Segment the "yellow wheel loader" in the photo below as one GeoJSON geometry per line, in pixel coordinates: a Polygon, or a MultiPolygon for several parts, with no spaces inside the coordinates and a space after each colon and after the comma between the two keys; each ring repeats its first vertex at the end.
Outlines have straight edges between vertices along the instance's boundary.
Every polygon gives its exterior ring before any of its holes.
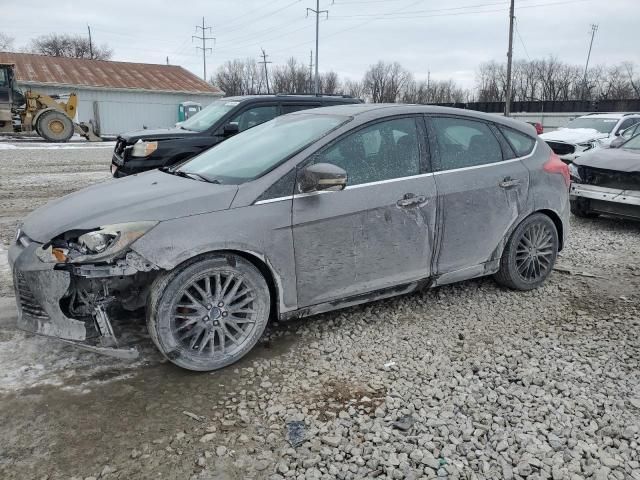
{"type": "Polygon", "coordinates": [[[67,101],[60,101],[60,97],[50,96],[31,91],[21,92],[17,87],[14,73],[15,65],[0,63],[0,132],[9,133],[34,131],[46,140],[52,142],[67,142],[75,132],[90,141],[103,141],[95,132],[91,124],[73,122],[76,113],[78,98],[75,93],[69,93],[67,101]],[[20,122],[13,122],[18,118],[20,122]]]}

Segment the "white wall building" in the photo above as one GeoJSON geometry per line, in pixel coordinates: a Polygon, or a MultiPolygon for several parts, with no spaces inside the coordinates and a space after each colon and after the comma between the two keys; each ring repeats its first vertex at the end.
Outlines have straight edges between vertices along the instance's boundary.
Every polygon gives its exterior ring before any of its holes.
{"type": "Polygon", "coordinates": [[[179,66],[93,60],[45,56],[32,54],[0,52],[0,62],[16,64],[17,84],[22,91],[31,90],[49,95],[64,95],[73,92],[78,94],[77,122],[92,122],[99,125],[101,135],[116,135],[123,132],[145,128],[171,127],[178,121],[179,104],[186,101],[194,101],[205,106],[215,99],[223,96],[223,92],[179,66]]]}

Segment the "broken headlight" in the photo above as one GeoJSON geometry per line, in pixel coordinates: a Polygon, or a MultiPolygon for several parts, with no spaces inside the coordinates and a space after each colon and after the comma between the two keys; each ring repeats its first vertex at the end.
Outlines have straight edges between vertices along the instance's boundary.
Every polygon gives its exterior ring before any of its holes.
{"type": "Polygon", "coordinates": [[[575,182],[580,183],[582,180],[580,174],[580,168],[573,163],[572,163],[568,165],[568,168],[570,176],[572,182],[575,182]]]}
{"type": "Polygon", "coordinates": [[[131,157],[146,157],[152,154],[158,147],[158,142],[156,141],[150,142],[146,142],[139,139],[134,145],[131,152],[131,157]]]}
{"type": "Polygon", "coordinates": [[[67,240],[56,239],[37,250],[36,254],[42,261],[62,263],[82,263],[108,261],[121,254],[134,242],[158,224],[154,220],[128,223],[109,225],[94,231],[84,233],[76,238],[71,238],[67,240]]]}

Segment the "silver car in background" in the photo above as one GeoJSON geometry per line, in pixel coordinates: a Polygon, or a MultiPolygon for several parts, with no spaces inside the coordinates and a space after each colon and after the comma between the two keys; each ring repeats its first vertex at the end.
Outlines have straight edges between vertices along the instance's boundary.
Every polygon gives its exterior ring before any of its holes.
{"type": "Polygon", "coordinates": [[[174,364],[193,370],[214,370],[239,360],[257,343],[270,318],[284,319],[305,316],[481,276],[494,275],[498,282],[517,291],[537,288],[548,277],[567,238],[569,206],[567,167],[537,135],[534,128],[522,122],[476,112],[439,107],[373,104],[331,107],[285,115],[242,133],[176,168],[150,172],[96,185],[62,198],[30,214],[23,223],[10,250],[21,329],[55,337],[91,350],[123,357],[136,356],[136,350],[120,344],[111,316],[116,307],[131,310],[146,306],[148,330],[158,349],[174,364]]]}

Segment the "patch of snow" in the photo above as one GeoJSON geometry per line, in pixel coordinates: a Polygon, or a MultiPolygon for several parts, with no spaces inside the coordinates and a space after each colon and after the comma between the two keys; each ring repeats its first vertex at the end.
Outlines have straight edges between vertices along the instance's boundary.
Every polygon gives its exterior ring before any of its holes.
{"type": "Polygon", "coordinates": [[[22,142],[10,143],[0,142],[0,150],[16,149],[25,150],[68,150],[91,149],[113,149],[115,146],[115,142],[111,142],[91,143],[87,142],[81,143],[56,143],[34,142],[22,142]]]}

